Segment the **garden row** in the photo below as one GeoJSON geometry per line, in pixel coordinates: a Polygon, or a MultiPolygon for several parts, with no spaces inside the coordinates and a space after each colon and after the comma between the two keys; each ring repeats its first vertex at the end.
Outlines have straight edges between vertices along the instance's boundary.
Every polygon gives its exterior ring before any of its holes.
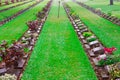
{"type": "Polygon", "coordinates": [[[37,16],[37,19],[38,20],[32,21],[28,21],[27,24],[29,28],[23,35],[19,40],[8,46],[7,42],[3,41],[3,43],[1,45],[1,58],[2,60],[0,64],[0,75],[2,75],[4,76],[0,76],[0,80],[1,78],[5,78],[10,79],[8,78],[12,77],[12,80],[20,80],[21,77],[26,65],[27,65],[27,63],[30,57],[30,55],[33,49],[36,42],[37,38],[39,35],[41,31],[43,25],[46,19],[50,9],[51,1],[49,1],[46,6],[41,10],[43,11],[38,12],[38,14],[36,15],[41,15],[42,17],[37,16]],[[4,73],[5,75],[3,75],[4,73]],[[8,74],[5,74],[6,73],[8,74]],[[7,76],[9,77],[6,77],[7,76]]]}
{"type": "Polygon", "coordinates": [[[76,1],[76,3],[77,3],[83,7],[98,15],[114,23],[115,24],[120,25],[120,19],[116,17],[105,13],[100,10],[102,9],[96,8],[98,9],[94,9],[94,8],[87,5],[81,2],[76,1]]]}
{"type": "MultiPolygon", "coordinates": [[[[12,20],[13,19],[20,15],[20,14],[24,13],[26,11],[35,6],[44,0],[40,0],[39,2],[32,3],[32,2],[30,3],[32,5],[26,4],[26,7],[24,9],[21,9],[18,12],[15,13],[10,15],[12,15],[6,18],[4,18],[4,15],[2,21],[0,21],[0,26],[2,26],[4,24],[12,20]],[[32,4],[31,3],[32,3],[32,4]],[[29,6],[28,5],[29,5],[29,6]]],[[[24,7],[24,5],[23,6],[24,7]]],[[[12,12],[13,13],[13,12],[12,12]]],[[[3,13],[2,14],[3,14],[3,13]]],[[[9,15],[9,14],[8,15],[9,15]]]]}
{"type": "Polygon", "coordinates": [[[24,0],[26,1],[19,2],[14,4],[3,6],[0,7],[0,10],[11,7],[12,6],[13,6],[24,3],[25,2],[30,1],[28,0],[24,0]]]}
{"type": "Polygon", "coordinates": [[[3,2],[4,1],[0,0],[0,6],[1,6],[5,5],[3,6],[7,5],[12,4],[16,2],[21,2],[26,0],[10,0],[12,1],[8,0],[10,1],[7,0],[3,2]]]}
{"type": "Polygon", "coordinates": [[[44,1],[41,2],[41,3],[37,5],[25,12],[23,13],[25,14],[20,15],[14,19],[9,22],[5,24],[1,27],[0,28],[1,32],[0,33],[1,38],[0,36],[0,44],[2,40],[6,40],[9,44],[13,43],[13,39],[15,42],[15,40],[19,40],[19,39],[24,33],[28,28],[26,24],[27,21],[34,20],[36,19],[36,16],[37,12],[41,10],[45,5],[46,3],[47,5],[48,0],[44,1]],[[14,27],[13,25],[14,23],[14,27]]]}
{"type": "Polygon", "coordinates": [[[10,10],[11,8],[15,8],[15,7],[23,5],[27,3],[31,2],[33,1],[27,1],[23,2],[24,3],[14,5],[7,8],[1,9],[0,12],[7,11],[5,10],[10,10]]]}
{"type": "Polygon", "coordinates": [[[93,65],[95,71],[99,80],[104,80],[115,79],[117,80],[120,76],[120,62],[119,64],[120,58],[119,60],[120,55],[114,55],[112,54],[114,50],[115,52],[116,48],[112,47],[113,48],[105,48],[99,40],[91,30],[89,30],[87,26],[82,22],[77,14],[66,4],[64,4],[64,6],[68,15],[68,16],[74,27],[76,32],[77,32],[79,38],[82,43],[85,50],[87,54],[88,55],[92,65],[93,65]]]}

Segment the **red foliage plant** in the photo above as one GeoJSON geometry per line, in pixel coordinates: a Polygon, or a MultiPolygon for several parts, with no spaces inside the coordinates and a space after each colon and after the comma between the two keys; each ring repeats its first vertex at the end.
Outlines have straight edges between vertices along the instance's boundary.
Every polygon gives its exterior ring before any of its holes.
{"type": "Polygon", "coordinates": [[[38,25],[38,21],[37,20],[35,21],[28,21],[28,23],[27,24],[29,28],[33,31],[37,30],[38,25]]]}
{"type": "Polygon", "coordinates": [[[104,48],[104,53],[107,54],[112,54],[115,50],[116,52],[116,48],[114,47],[110,48],[104,48]]]}
{"type": "Polygon", "coordinates": [[[8,5],[10,3],[7,1],[5,1],[5,4],[8,5]]]}
{"type": "Polygon", "coordinates": [[[11,0],[12,3],[14,3],[14,0],[11,0]]]}

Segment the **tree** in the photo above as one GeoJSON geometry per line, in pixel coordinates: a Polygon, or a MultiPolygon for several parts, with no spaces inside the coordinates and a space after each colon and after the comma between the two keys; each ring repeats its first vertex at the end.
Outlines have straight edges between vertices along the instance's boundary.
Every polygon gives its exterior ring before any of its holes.
{"type": "Polygon", "coordinates": [[[110,5],[113,5],[113,0],[110,0],[110,5]]]}

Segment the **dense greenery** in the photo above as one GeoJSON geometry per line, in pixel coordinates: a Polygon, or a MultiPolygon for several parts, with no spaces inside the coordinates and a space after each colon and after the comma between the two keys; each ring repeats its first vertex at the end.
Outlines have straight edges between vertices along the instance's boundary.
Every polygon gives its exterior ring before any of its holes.
{"type": "Polygon", "coordinates": [[[63,7],[60,7],[60,16],[59,18],[57,17],[58,13],[57,14],[58,8],[56,5],[58,4],[56,0],[54,0],[54,2],[47,20],[40,35],[37,43],[32,54],[26,69],[23,75],[22,80],[61,80],[97,80],[96,76],[87,57],[77,36],[69,20],[68,19],[63,7]]]}

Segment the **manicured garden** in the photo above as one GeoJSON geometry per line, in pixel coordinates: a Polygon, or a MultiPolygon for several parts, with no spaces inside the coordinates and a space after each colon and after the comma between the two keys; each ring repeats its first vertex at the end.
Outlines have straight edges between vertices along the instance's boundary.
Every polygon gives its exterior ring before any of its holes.
{"type": "MultiPolygon", "coordinates": [[[[3,6],[0,7],[0,10],[11,7],[12,6],[13,6],[24,3],[25,2],[27,2],[27,0],[24,0],[26,1],[16,3],[14,4],[3,6]]],[[[28,1],[29,1],[30,0],[28,0],[28,1]]]]}
{"type": "Polygon", "coordinates": [[[102,18],[97,15],[96,15],[88,10],[74,3],[71,2],[67,3],[71,6],[80,17],[83,22],[97,35],[98,38],[99,36],[100,42],[101,40],[103,44],[108,47],[112,47],[113,46],[117,48],[118,50],[114,53],[119,54],[120,50],[119,47],[120,49],[119,42],[119,36],[118,38],[120,31],[120,30],[119,26],[116,25],[107,20],[102,18]]]}
{"type": "Polygon", "coordinates": [[[120,31],[119,6],[119,0],[114,0],[114,4],[110,6],[108,0],[31,0],[0,0],[0,80],[120,80],[120,48],[119,43],[120,45],[120,39],[119,35],[120,31]]]}
{"type": "Polygon", "coordinates": [[[0,21],[4,19],[13,15],[19,11],[26,8],[30,5],[34,3],[35,2],[31,2],[29,3],[28,3],[24,5],[19,6],[9,10],[2,12],[0,12],[0,21]],[[9,13],[9,14],[8,15],[8,13],[9,13]]]}
{"type": "Polygon", "coordinates": [[[47,19],[42,31],[41,35],[40,35],[34,50],[31,56],[30,60],[26,69],[23,75],[22,80],[30,79],[28,80],[36,79],[34,80],[47,79],[51,80],[58,79],[56,80],[63,79],[61,80],[66,79],[79,80],[77,79],[84,80],[89,79],[93,80],[97,80],[96,76],[91,66],[87,56],[86,56],[85,52],[82,47],[81,43],[79,41],[69,20],[68,19],[63,7],[60,8],[60,16],[58,19],[57,14],[57,1],[55,1],[54,0],[53,5],[47,19]],[[38,64],[36,65],[33,64],[38,64]],[[35,70],[32,70],[33,69],[35,70]]]}

